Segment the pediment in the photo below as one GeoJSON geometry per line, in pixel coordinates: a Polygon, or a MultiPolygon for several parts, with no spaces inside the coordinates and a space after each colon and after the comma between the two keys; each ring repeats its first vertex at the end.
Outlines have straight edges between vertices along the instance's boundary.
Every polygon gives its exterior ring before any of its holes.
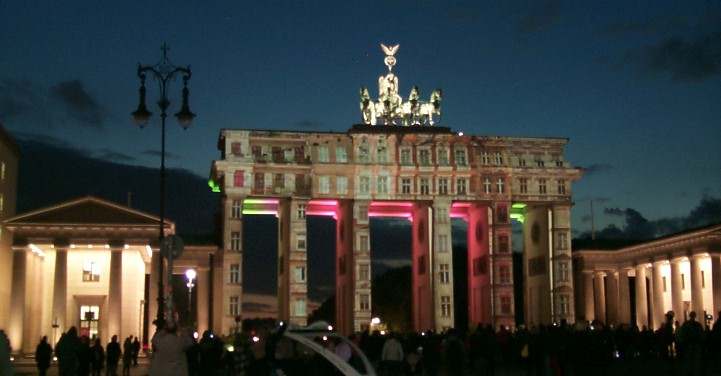
{"type": "MultiPolygon", "coordinates": [[[[101,226],[110,225],[139,226],[159,224],[159,218],[150,214],[92,196],[88,196],[78,199],[69,201],[56,205],[21,214],[4,221],[5,226],[11,227],[15,226],[36,225],[96,225],[101,226]]],[[[166,226],[173,226],[172,222],[165,219],[166,226]]]]}

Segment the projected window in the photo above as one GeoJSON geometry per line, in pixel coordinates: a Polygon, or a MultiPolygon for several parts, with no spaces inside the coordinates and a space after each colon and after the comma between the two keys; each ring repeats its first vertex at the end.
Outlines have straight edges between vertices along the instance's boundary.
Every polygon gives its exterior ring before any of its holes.
{"type": "Polygon", "coordinates": [[[93,261],[85,261],[83,265],[83,282],[98,282],[100,278],[100,268],[99,264],[93,261]]]}

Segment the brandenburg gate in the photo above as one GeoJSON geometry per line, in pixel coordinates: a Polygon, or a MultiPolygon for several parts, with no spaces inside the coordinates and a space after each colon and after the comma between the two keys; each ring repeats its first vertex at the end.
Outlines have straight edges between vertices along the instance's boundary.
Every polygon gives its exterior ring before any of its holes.
{"type": "Polygon", "coordinates": [[[572,167],[562,156],[568,139],[482,136],[462,134],[440,124],[442,91],[434,90],[427,101],[422,100],[418,87],[413,87],[406,101],[399,94],[399,79],[393,72],[398,46],[382,46],[388,71],[378,79],[378,100],[372,100],[366,88],[360,89],[361,124],[354,125],[346,132],[316,132],[249,129],[222,129],[219,140],[220,159],[213,161],[209,186],[222,194],[223,244],[217,263],[222,263],[223,273],[218,277],[214,298],[223,300],[223,333],[235,326],[235,317],[242,314],[243,218],[255,214],[272,214],[278,218],[278,285],[279,319],[301,325],[307,321],[307,216],[327,216],[335,219],[336,329],[345,334],[364,329],[371,322],[371,259],[369,219],[375,217],[401,217],[412,223],[412,319],[416,331],[437,330],[454,327],[454,309],[468,309],[470,324],[514,325],[514,303],[511,220],[523,223],[523,256],[525,317],[528,324],[546,324],[563,319],[574,321],[570,228],[571,183],[581,177],[581,170],[572,167]],[[451,218],[460,218],[467,222],[468,282],[468,307],[454,307],[451,218]]]}

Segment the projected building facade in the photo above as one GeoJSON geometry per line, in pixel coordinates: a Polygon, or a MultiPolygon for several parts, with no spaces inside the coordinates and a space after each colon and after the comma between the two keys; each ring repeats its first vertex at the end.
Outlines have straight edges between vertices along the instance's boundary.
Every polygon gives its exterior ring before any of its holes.
{"type": "Polygon", "coordinates": [[[362,122],[345,132],[312,132],[245,129],[222,129],[219,140],[220,159],[213,161],[210,186],[222,194],[223,221],[222,280],[223,328],[231,328],[242,307],[243,217],[255,214],[272,214],[278,216],[278,282],[279,318],[304,325],[307,315],[307,215],[331,216],[336,220],[336,327],[343,333],[361,330],[371,321],[371,259],[369,217],[406,217],[412,224],[412,249],[413,323],[415,330],[441,330],[454,326],[451,218],[461,218],[468,223],[468,310],[470,324],[514,325],[513,273],[511,250],[511,220],[521,221],[524,229],[525,316],[528,323],[547,323],[562,319],[574,320],[570,236],[571,183],[581,177],[580,170],[570,166],[563,156],[566,139],[465,135],[439,125],[441,91],[435,90],[427,103],[422,102],[415,86],[405,103],[398,94],[398,79],[392,72],[397,46],[384,48],[389,73],[379,78],[379,99],[373,103],[366,89],[360,89],[362,122]]]}

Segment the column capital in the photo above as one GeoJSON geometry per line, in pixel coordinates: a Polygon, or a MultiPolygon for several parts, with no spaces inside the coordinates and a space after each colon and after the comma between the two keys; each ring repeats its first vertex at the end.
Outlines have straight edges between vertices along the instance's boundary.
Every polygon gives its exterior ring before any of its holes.
{"type": "Polygon", "coordinates": [[[698,259],[702,258],[709,257],[709,255],[707,252],[703,251],[696,251],[690,254],[690,258],[694,259],[698,259]]]}
{"type": "Polygon", "coordinates": [[[678,256],[678,255],[671,258],[670,261],[673,264],[677,264],[684,261],[689,261],[688,257],[686,256],[678,256]]]}
{"type": "Polygon", "coordinates": [[[661,258],[656,258],[652,263],[653,267],[670,264],[670,262],[665,256],[661,258]]]}

